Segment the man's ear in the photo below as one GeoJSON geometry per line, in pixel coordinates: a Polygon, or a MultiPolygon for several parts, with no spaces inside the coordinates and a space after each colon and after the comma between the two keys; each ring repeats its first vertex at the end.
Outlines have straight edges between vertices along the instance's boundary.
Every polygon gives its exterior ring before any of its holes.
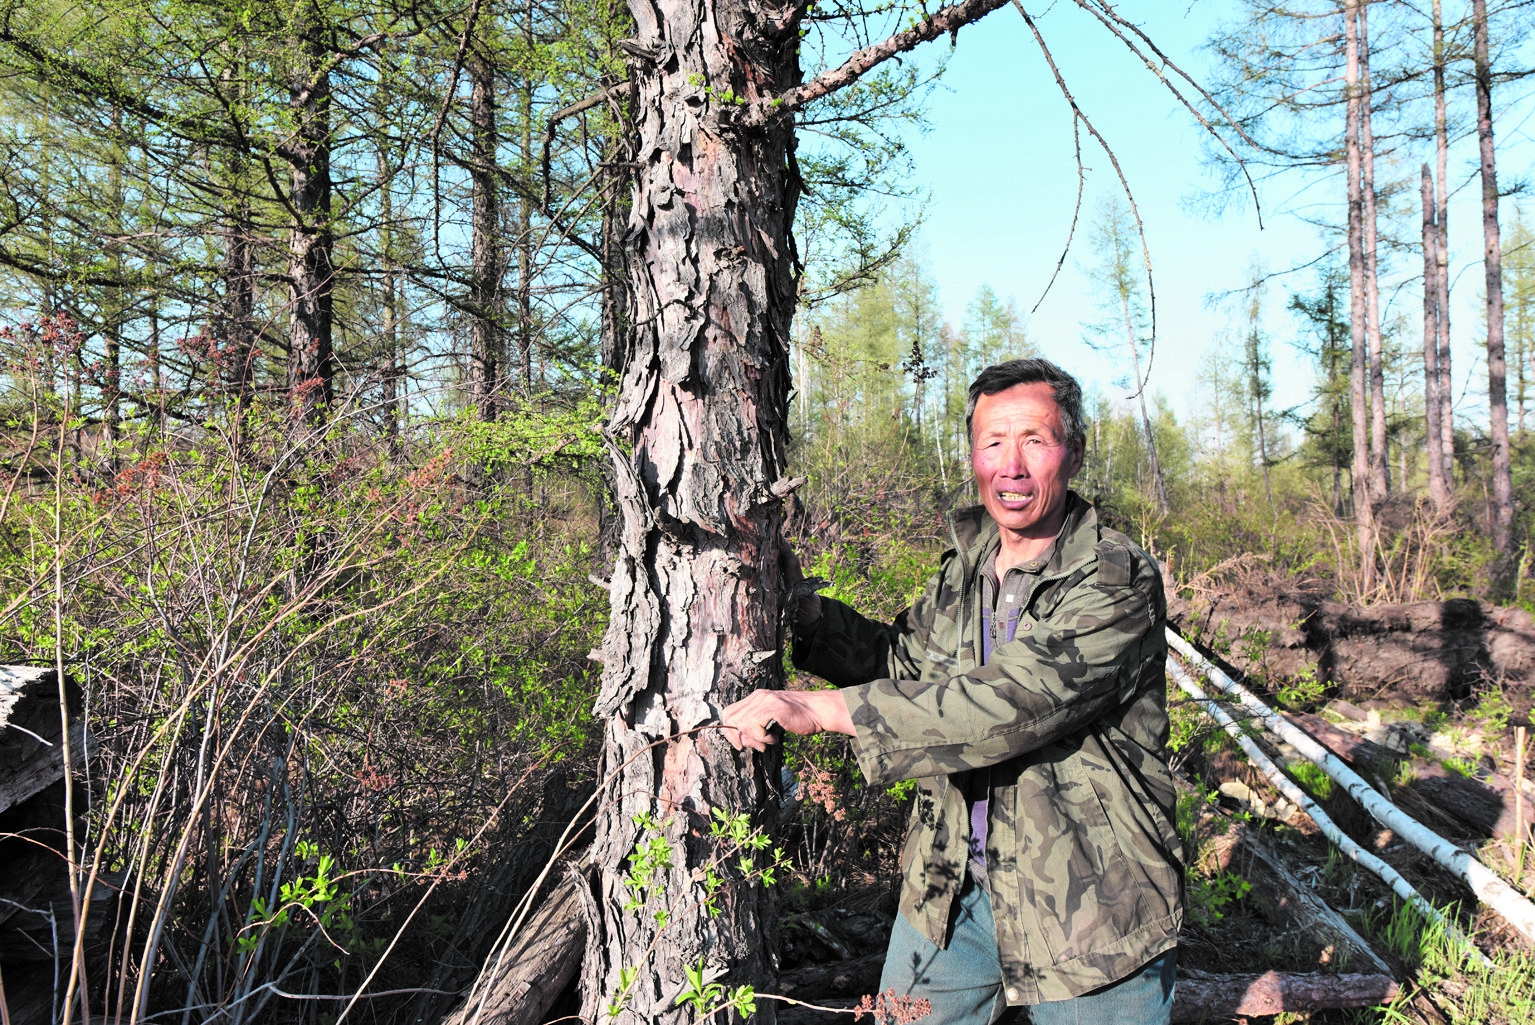
{"type": "Polygon", "coordinates": [[[1081,469],[1085,462],[1085,441],[1075,443],[1071,447],[1068,479],[1073,478],[1081,469]]]}

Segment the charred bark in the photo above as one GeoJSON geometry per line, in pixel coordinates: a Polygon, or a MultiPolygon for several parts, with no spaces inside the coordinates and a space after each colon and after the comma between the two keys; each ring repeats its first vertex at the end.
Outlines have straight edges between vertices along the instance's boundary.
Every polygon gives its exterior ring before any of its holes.
{"type": "Polygon", "coordinates": [[[763,126],[739,126],[741,104],[767,100],[798,83],[799,7],[775,8],[756,0],[662,0],[630,5],[637,26],[631,80],[635,84],[634,188],[628,235],[632,328],[622,334],[620,397],[609,426],[620,534],[610,587],[612,620],[600,654],[605,667],[595,711],[606,727],[601,771],[612,787],[609,810],[600,818],[592,858],[601,867],[583,977],[584,1014],[593,1021],[617,1001],[619,1023],[690,1021],[691,1010],[674,1004],[688,968],[702,967],[728,985],[763,984],[770,978],[774,904],[763,887],[741,883],[733,866],[715,869],[727,882],[713,917],[706,908],[705,866],[716,853],[707,828],[716,811],[749,814],[755,827],[776,828],[772,761],[733,751],[717,732],[705,729],[721,706],[762,686],[781,686],[778,548],[782,525],[788,401],[788,342],[796,292],[791,229],[797,197],[789,167],[792,124],[784,117],[763,126]],[[647,904],[633,908],[623,866],[645,834],[634,816],[652,815],[673,852],[647,904]]]}
{"type": "Polygon", "coordinates": [[[1498,211],[1498,195],[1491,101],[1491,77],[1486,0],[1472,0],[1474,40],[1475,83],[1482,192],[1487,329],[1487,347],[1494,506],[1491,532],[1495,547],[1506,556],[1511,551],[1513,508],[1507,401],[1502,278],[1502,257],[1498,211]]]}
{"type": "Polygon", "coordinates": [[[332,210],[330,81],[319,8],[312,0],[307,0],[296,12],[293,44],[298,54],[288,84],[295,137],[284,149],[291,168],[291,188],[288,202],[293,218],[289,234],[290,317],[287,390],[295,410],[312,423],[321,419],[333,396],[334,365],[332,343],[334,272],[332,210]]]}

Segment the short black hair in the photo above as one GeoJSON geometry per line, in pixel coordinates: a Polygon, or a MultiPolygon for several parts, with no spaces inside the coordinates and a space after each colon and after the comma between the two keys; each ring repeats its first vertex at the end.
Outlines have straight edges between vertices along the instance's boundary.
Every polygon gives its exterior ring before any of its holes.
{"type": "Polygon", "coordinates": [[[1047,359],[1035,357],[1011,360],[988,367],[969,385],[966,410],[967,437],[973,442],[973,418],[978,399],[983,395],[992,395],[1022,384],[1044,383],[1050,385],[1060,412],[1061,424],[1068,444],[1074,447],[1085,447],[1086,428],[1082,405],[1082,393],[1080,385],[1074,377],[1047,359]]]}

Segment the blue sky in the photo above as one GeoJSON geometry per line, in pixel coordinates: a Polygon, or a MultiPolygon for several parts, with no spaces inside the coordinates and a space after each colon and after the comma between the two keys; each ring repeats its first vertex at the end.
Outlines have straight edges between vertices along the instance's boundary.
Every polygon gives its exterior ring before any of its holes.
{"type": "MultiPolygon", "coordinates": [[[[1215,181],[1200,164],[1202,130],[1137,59],[1067,0],[1061,0],[1037,21],[1080,105],[1116,150],[1145,219],[1157,284],[1159,343],[1150,383],[1185,419],[1197,400],[1197,366],[1234,313],[1210,304],[1211,293],[1242,287],[1255,265],[1274,272],[1313,260],[1329,243],[1296,212],[1316,216],[1324,203],[1343,210],[1341,175],[1324,182],[1287,174],[1260,186],[1265,218],[1261,231],[1249,201],[1216,218],[1193,211],[1188,201],[1215,181]]],[[[920,247],[952,323],[961,323],[965,305],[983,282],[1015,300],[1025,315],[1036,302],[1064,245],[1076,188],[1069,112],[1021,16],[1009,5],[962,31],[941,84],[931,98],[929,133],[910,140],[918,181],[928,191],[920,247]]],[[[1094,318],[1091,290],[1082,269],[1090,258],[1081,226],[1073,252],[1049,296],[1026,324],[1038,347],[1111,397],[1125,394],[1113,382],[1124,374],[1119,362],[1084,345],[1083,323],[1094,318]]],[[[1452,274],[1457,274],[1453,317],[1457,380],[1463,380],[1482,341],[1479,190],[1474,183],[1451,201],[1452,274]]],[[[1194,77],[1208,77],[1209,57],[1200,49],[1218,20],[1236,9],[1228,0],[1129,0],[1118,7],[1194,77]]],[[[1305,272],[1275,282],[1266,305],[1278,405],[1305,402],[1312,383],[1311,371],[1288,344],[1297,327],[1283,308],[1287,287],[1308,287],[1313,279],[1305,272]]],[[[1498,111],[1500,180],[1528,177],[1535,151],[1528,99],[1498,111]]],[[[1395,284],[1422,271],[1408,258],[1381,282],[1407,312],[1409,343],[1418,344],[1422,292],[1395,284]]],[[[1085,218],[1104,193],[1118,189],[1111,165],[1084,132],[1084,161],[1089,167],[1085,218]]],[[[1451,147],[1451,181],[1467,177],[1475,167],[1475,139],[1451,147]]],[[[1432,153],[1406,153],[1408,171],[1432,153]]],[[[1505,232],[1513,217],[1513,200],[1503,201],[1505,232]]],[[[1514,99],[1512,87],[1494,100],[1499,108],[1514,99]]],[[[1475,415],[1475,395],[1466,398],[1465,413],[1475,415]]]]}

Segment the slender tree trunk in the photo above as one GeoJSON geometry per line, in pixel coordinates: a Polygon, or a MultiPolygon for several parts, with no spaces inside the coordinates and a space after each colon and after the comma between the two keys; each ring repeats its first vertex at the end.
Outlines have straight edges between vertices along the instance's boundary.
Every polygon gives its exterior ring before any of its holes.
{"type": "Polygon", "coordinates": [[[1450,293],[1447,202],[1448,144],[1446,98],[1446,60],[1441,0],[1432,0],[1433,32],[1433,68],[1436,150],[1436,204],[1438,216],[1436,255],[1438,270],[1438,358],[1441,443],[1446,491],[1454,491],[1454,395],[1450,339],[1450,293]]]}
{"type": "Polygon", "coordinates": [[[332,260],[333,252],[330,101],[330,79],[325,67],[324,39],[316,0],[305,0],[296,15],[294,46],[303,58],[297,61],[290,82],[290,108],[297,128],[287,150],[291,169],[290,206],[294,217],[289,238],[290,317],[288,369],[289,401],[311,422],[319,422],[333,397],[334,364],[332,346],[334,272],[332,260]]]}
{"type": "MultiPolygon", "coordinates": [[[[224,387],[243,407],[252,402],[257,352],[254,317],[256,284],[254,230],[250,200],[241,185],[236,185],[237,195],[232,196],[230,221],[225,232],[224,277],[225,293],[221,317],[226,378],[224,387]]],[[[244,177],[237,172],[234,177],[239,181],[244,177]]]]}
{"type": "Polygon", "coordinates": [[[1390,492],[1387,421],[1384,392],[1384,377],[1377,266],[1378,233],[1377,202],[1375,186],[1372,117],[1373,99],[1367,17],[1370,0],[1358,0],[1359,108],[1361,167],[1361,186],[1364,226],[1364,261],[1370,395],[1370,477],[1372,502],[1382,502],[1390,492]]]}
{"type": "Polygon", "coordinates": [[[1155,494],[1159,512],[1165,515],[1169,510],[1164,480],[1157,452],[1155,438],[1146,405],[1145,394],[1146,383],[1142,378],[1137,344],[1127,295],[1121,293],[1122,314],[1126,331],[1126,344],[1131,357],[1140,411],[1149,457],[1155,494]]]}
{"type": "Polygon", "coordinates": [[[782,685],[779,547],[784,510],[790,329],[796,294],[791,231],[797,196],[788,167],[792,127],[787,117],[754,130],[730,125],[740,107],[717,99],[723,93],[763,102],[798,81],[799,8],[768,7],[759,0],[656,0],[630,3],[637,25],[634,51],[665,56],[636,59],[635,186],[629,232],[633,327],[618,400],[610,425],[621,538],[610,587],[611,611],[596,716],[606,724],[601,775],[613,778],[609,809],[599,819],[592,855],[601,870],[583,978],[584,1017],[618,1024],[691,1022],[694,1012],[674,1004],[689,967],[721,972],[724,985],[763,984],[771,977],[776,911],[769,890],[738,880],[737,856],[715,870],[727,880],[713,916],[706,907],[705,867],[718,850],[708,833],[715,812],[749,814],[754,826],[776,829],[776,759],[734,752],[716,731],[689,732],[714,720],[718,708],[758,687],[782,685]],[[668,908],[630,905],[626,859],[653,836],[635,820],[640,813],[653,817],[672,852],[655,892],[676,901],[668,908]]]}
{"type": "Polygon", "coordinates": [[[393,240],[392,172],[386,152],[381,148],[378,153],[377,162],[380,184],[380,245],[382,278],[381,289],[383,358],[384,366],[381,382],[384,428],[391,457],[398,455],[400,447],[400,430],[403,375],[400,356],[399,294],[397,288],[398,267],[395,258],[393,240]]]}
{"type": "MultiPolygon", "coordinates": [[[[230,214],[224,232],[224,293],[217,334],[221,352],[225,393],[232,396],[241,408],[252,402],[257,352],[254,316],[256,284],[255,253],[255,232],[248,179],[249,162],[245,153],[236,148],[231,150],[224,163],[225,176],[224,189],[230,214]]],[[[247,68],[242,58],[230,66],[224,77],[224,89],[244,103],[247,68]]]]}
{"type": "MultiPolygon", "coordinates": [[[[519,365],[524,399],[530,399],[533,393],[533,352],[534,330],[532,308],[532,201],[525,196],[518,203],[518,236],[517,247],[518,281],[516,294],[519,365]]],[[[538,159],[533,150],[533,80],[527,78],[521,83],[520,100],[521,149],[524,168],[535,168],[538,159]]],[[[535,44],[535,0],[527,0],[524,15],[524,44],[531,50],[535,44]]]]}
{"type": "Polygon", "coordinates": [[[470,340],[469,401],[483,421],[496,419],[497,392],[500,378],[502,261],[500,244],[501,218],[497,176],[498,131],[496,122],[494,69],[487,57],[478,54],[471,60],[471,142],[470,175],[473,193],[472,205],[471,280],[469,302],[470,340]]]}
{"type": "Polygon", "coordinates": [[[1343,341],[1338,330],[1337,287],[1335,278],[1329,273],[1326,286],[1327,343],[1328,349],[1327,364],[1331,398],[1332,430],[1331,458],[1332,464],[1333,508],[1335,515],[1341,518],[1344,513],[1344,507],[1341,482],[1343,469],[1342,452],[1342,443],[1344,436],[1342,402],[1337,387],[1340,376],[1340,361],[1343,348],[1343,341]]]}
{"type": "Polygon", "coordinates": [[[1494,515],[1491,531],[1495,547],[1506,555],[1511,552],[1513,507],[1506,384],[1502,266],[1491,98],[1491,79],[1486,0],[1472,0],[1478,132],[1482,189],[1490,415],[1491,425],[1494,515]]]}
{"type": "MultiPolygon", "coordinates": [[[[116,450],[119,437],[121,418],[121,346],[126,317],[124,290],[115,284],[107,288],[104,314],[102,383],[103,423],[102,439],[107,465],[115,468],[117,464],[116,450]]],[[[112,277],[119,280],[122,273],[123,215],[124,205],[123,164],[126,158],[121,109],[114,106],[112,113],[112,133],[107,180],[107,201],[109,205],[109,222],[112,277]]]]}
{"type": "Polygon", "coordinates": [[[1421,170],[1421,182],[1424,309],[1423,344],[1427,462],[1430,496],[1436,510],[1442,512],[1447,508],[1449,497],[1444,471],[1438,351],[1439,323],[1437,238],[1438,230],[1432,173],[1425,162],[1421,170]]]}
{"type": "Polygon", "coordinates": [[[1367,379],[1367,310],[1364,247],[1364,207],[1361,184],[1359,58],[1357,14],[1358,0],[1345,0],[1346,94],[1345,146],[1348,205],[1348,241],[1351,300],[1350,304],[1351,356],[1350,388],[1353,436],[1352,500],[1360,558],[1361,589],[1367,592],[1373,587],[1375,562],[1373,509],[1370,491],[1369,422],[1367,379]]]}

